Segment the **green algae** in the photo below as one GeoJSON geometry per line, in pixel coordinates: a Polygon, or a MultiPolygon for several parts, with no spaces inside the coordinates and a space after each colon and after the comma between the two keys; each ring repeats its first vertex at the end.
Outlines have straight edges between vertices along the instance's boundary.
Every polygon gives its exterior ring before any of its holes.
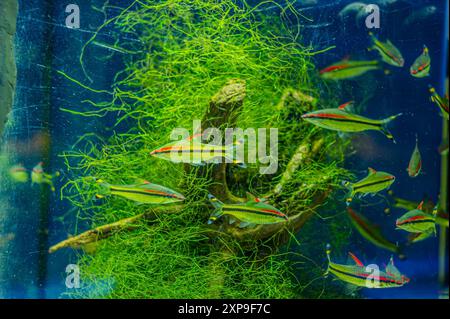
{"type": "MultiPolygon", "coordinates": [[[[111,90],[97,90],[60,72],[70,81],[100,95],[99,101],[86,101],[81,108],[64,109],[75,116],[92,117],[115,116],[111,137],[103,137],[93,133],[82,136],[70,152],[62,154],[70,179],[61,191],[62,198],[70,201],[77,210],[77,221],[96,227],[147,212],[151,208],[114,197],[94,201],[97,190],[95,180],[100,178],[111,183],[132,183],[141,178],[181,191],[188,198],[181,211],[157,214],[155,219],[137,221],[132,230],[117,232],[108,238],[85,247],[86,253],[79,253],[82,278],[86,283],[106,278],[110,289],[89,289],[68,295],[73,297],[136,298],[281,298],[336,297],[339,293],[322,277],[327,265],[322,248],[317,242],[321,235],[313,227],[285,229],[266,237],[243,240],[205,225],[211,210],[207,203],[208,189],[215,181],[197,172],[212,167],[187,169],[181,165],[150,157],[149,151],[168,142],[171,129],[179,127],[191,128],[193,119],[202,119],[213,95],[231,79],[240,79],[246,82],[245,100],[237,119],[237,126],[244,128],[275,127],[279,129],[279,170],[273,175],[260,175],[259,164],[250,164],[247,170],[229,166],[227,180],[231,193],[244,197],[247,190],[258,196],[270,194],[271,201],[290,216],[302,213],[322,217],[316,210],[339,188],[340,180],[349,173],[340,168],[347,142],[336,139],[336,135],[302,123],[299,116],[306,110],[317,107],[319,80],[311,57],[323,51],[301,44],[301,14],[288,2],[265,1],[254,8],[245,2],[204,0],[172,1],[136,1],[118,15],[106,21],[99,29],[112,26],[126,36],[138,38],[145,50],[134,48],[132,43],[119,43],[122,49],[145,52],[127,57],[126,68],[117,74],[111,90]],[[277,5],[279,10],[266,15],[261,7],[277,5]],[[300,149],[305,158],[294,164],[292,160],[300,149]],[[282,174],[291,166],[296,167],[287,178],[282,174]],[[282,185],[279,192],[273,193],[277,185],[282,185]],[[301,242],[295,237],[300,228],[301,242]]],[[[95,41],[98,32],[87,42],[80,59],[85,73],[90,78],[84,59],[89,53],[89,45],[95,41]]],[[[338,238],[329,238],[337,246],[347,239],[341,233],[338,238]]],[[[77,222],[71,233],[80,233],[77,222]]],[[[320,101],[330,105],[336,101],[320,101]]]]}

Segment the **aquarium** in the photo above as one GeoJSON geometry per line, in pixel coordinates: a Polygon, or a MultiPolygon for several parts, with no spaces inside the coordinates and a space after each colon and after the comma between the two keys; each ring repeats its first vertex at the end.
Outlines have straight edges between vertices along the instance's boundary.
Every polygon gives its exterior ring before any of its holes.
{"type": "Polygon", "coordinates": [[[73,0],[69,1],[1,0],[0,13],[0,299],[267,299],[448,299],[448,1],[440,0],[269,0],[265,1],[241,0],[73,0]]]}

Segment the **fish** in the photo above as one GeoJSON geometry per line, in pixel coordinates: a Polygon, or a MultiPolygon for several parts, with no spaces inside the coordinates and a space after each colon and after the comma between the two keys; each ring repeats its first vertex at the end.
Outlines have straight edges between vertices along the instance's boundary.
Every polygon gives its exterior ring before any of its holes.
{"type": "Polygon", "coordinates": [[[369,36],[370,36],[373,44],[374,45],[367,50],[377,50],[380,55],[382,60],[388,64],[398,67],[403,67],[405,62],[403,57],[400,51],[392,44],[390,40],[383,42],[379,41],[372,32],[369,32],[369,36]]]}
{"type": "Polygon", "coordinates": [[[245,163],[234,155],[235,150],[237,145],[241,145],[244,141],[240,140],[235,143],[223,146],[206,144],[196,141],[195,137],[200,136],[197,134],[179,141],[177,141],[166,144],[150,152],[150,155],[159,158],[174,162],[188,163],[197,166],[201,166],[210,163],[214,163],[221,162],[222,157],[227,162],[237,164],[242,167],[245,167],[245,163]]]}
{"type": "Polygon", "coordinates": [[[344,59],[325,68],[319,71],[321,78],[328,80],[336,80],[351,79],[360,76],[369,71],[380,69],[379,62],[375,60],[369,61],[353,61],[355,60],[344,59]]]}
{"type": "MultiPolygon", "coordinates": [[[[439,201],[436,205],[430,198],[425,198],[422,205],[422,209],[426,214],[430,214],[435,216],[435,220],[437,224],[449,228],[449,216],[440,206],[439,201]]],[[[414,210],[419,204],[418,202],[405,199],[393,196],[392,189],[388,193],[393,201],[392,206],[398,208],[409,210],[414,210]]],[[[390,210],[388,207],[387,209],[389,212],[390,210]]]]}
{"type": "Polygon", "coordinates": [[[432,213],[433,216],[435,216],[435,220],[438,225],[449,228],[449,215],[441,208],[441,204],[439,200],[438,201],[434,207],[432,213]]]}
{"type": "Polygon", "coordinates": [[[432,5],[428,6],[426,6],[417,10],[412,13],[403,21],[403,25],[406,27],[426,19],[430,17],[437,12],[437,7],[432,5]]]}
{"type": "Polygon", "coordinates": [[[289,217],[273,206],[260,199],[256,198],[248,200],[246,203],[240,204],[225,204],[209,193],[208,198],[215,209],[208,220],[208,224],[213,224],[216,220],[225,215],[238,220],[241,222],[240,227],[245,227],[257,225],[273,224],[287,221],[289,217]]]}
{"type": "Polygon", "coordinates": [[[357,14],[361,12],[365,12],[366,4],[365,4],[361,2],[352,2],[354,3],[347,4],[338,14],[338,15],[342,21],[344,19],[348,16],[352,13],[353,13],[357,14]]]}
{"type": "Polygon", "coordinates": [[[302,115],[303,119],[317,126],[327,129],[342,132],[360,132],[370,130],[380,131],[382,133],[389,139],[395,143],[395,140],[393,136],[387,128],[388,123],[389,123],[398,117],[402,115],[402,113],[388,117],[389,118],[378,120],[372,119],[350,112],[351,104],[346,103],[336,108],[324,109],[311,112],[302,115]]]}
{"type": "Polygon", "coordinates": [[[410,279],[401,273],[394,264],[393,257],[391,257],[389,262],[384,271],[380,270],[378,273],[374,271],[372,267],[365,266],[353,253],[349,252],[349,257],[352,259],[353,263],[348,265],[339,264],[332,262],[330,257],[331,251],[330,247],[328,244],[326,250],[328,261],[328,268],[325,274],[331,273],[340,280],[359,287],[372,288],[391,288],[400,287],[408,283],[410,279]]]}
{"type": "Polygon", "coordinates": [[[430,100],[436,104],[440,109],[443,116],[448,120],[449,118],[449,101],[448,96],[444,97],[442,97],[438,94],[433,86],[429,85],[429,91],[431,94],[430,100]]]}
{"type": "Polygon", "coordinates": [[[410,159],[407,169],[408,175],[413,178],[418,176],[420,174],[422,166],[422,161],[420,152],[418,146],[418,138],[416,134],[416,144],[410,159]]]}
{"type": "Polygon", "coordinates": [[[40,162],[32,168],[31,177],[32,184],[48,184],[53,192],[54,190],[55,192],[55,188],[53,184],[53,179],[54,177],[58,177],[60,175],[59,171],[58,171],[53,174],[49,174],[44,172],[43,166],[43,162],[40,162]]]}
{"type": "Polygon", "coordinates": [[[417,58],[411,66],[410,69],[410,73],[413,77],[422,78],[428,76],[429,76],[430,69],[431,65],[431,59],[429,55],[429,51],[427,47],[424,45],[423,51],[421,55],[417,58]]]}
{"type": "Polygon", "coordinates": [[[107,183],[100,179],[96,181],[102,188],[102,192],[96,195],[97,198],[102,198],[109,195],[113,195],[122,197],[140,204],[158,204],[160,205],[185,201],[185,197],[181,194],[175,191],[163,186],[145,181],[136,184],[124,185],[114,185],[107,183]]]}
{"type": "Polygon", "coordinates": [[[24,183],[28,182],[29,178],[29,174],[26,168],[24,167],[20,164],[12,166],[9,170],[9,174],[12,180],[19,183],[24,183]]]}
{"type": "Polygon", "coordinates": [[[435,212],[431,215],[424,212],[422,207],[424,202],[422,201],[417,208],[409,211],[402,216],[396,220],[396,229],[401,229],[413,233],[421,233],[433,231],[436,233],[436,229],[435,212]]]}
{"type": "Polygon", "coordinates": [[[391,242],[383,236],[379,228],[366,218],[366,217],[347,206],[347,212],[350,219],[353,225],[356,229],[363,237],[376,246],[387,250],[399,255],[401,254],[401,248],[396,244],[391,242]]]}
{"type": "Polygon", "coordinates": [[[395,180],[395,176],[389,173],[380,171],[376,171],[375,169],[368,167],[368,176],[355,183],[351,183],[348,181],[344,181],[343,185],[349,189],[349,193],[345,199],[348,205],[358,193],[364,194],[365,195],[370,194],[374,194],[379,192],[390,187],[395,180]]]}
{"type": "MultiPolygon", "coordinates": [[[[394,196],[395,195],[393,191],[389,189],[388,194],[392,201],[392,206],[395,208],[405,209],[408,210],[412,210],[416,208],[420,202],[410,200],[394,196]]],[[[426,212],[430,212],[431,214],[431,209],[433,208],[434,204],[429,198],[424,198],[424,203],[423,207],[426,212]]]]}

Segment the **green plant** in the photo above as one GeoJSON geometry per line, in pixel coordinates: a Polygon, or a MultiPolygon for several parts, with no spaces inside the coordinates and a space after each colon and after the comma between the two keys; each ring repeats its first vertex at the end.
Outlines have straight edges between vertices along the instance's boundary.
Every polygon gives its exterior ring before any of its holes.
{"type": "MultiPolygon", "coordinates": [[[[63,188],[61,195],[79,209],[79,219],[89,221],[94,229],[52,247],[51,252],[63,247],[82,247],[94,254],[80,254],[79,264],[86,279],[106,278],[112,287],[106,292],[88,288],[75,297],[99,296],[117,298],[299,298],[314,294],[304,294],[313,278],[297,279],[298,260],[311,260],[298,252],[293,252],[291,248],[299,244],[295,236],[339,186],[339,180],[348,173],[340,168],[346,143],[335,139],[335,135],[305,124],[300,119],[301,114],[317,107],[316,72],[310,57],[317,53],[301,44],[300,31],[292,19],[300,20],[300,15],[289,2],[266,1],[257,6],[235,1],[193,0],[182,1],[166,0],[158,1],[143,0],[135,2],[99,28],[113,27],[140,40],[144,53],[133,55],[128,62],[126,69],[118,73],[110,93],[83,85],[86,89],[111,95],[111,100],[106,102],[89,101],[85,110],[64,110],[85,117],[116,115],[112,136],[104,138],[91,133],[82,137],[77,145],[80,150],[61,154],[72,177],[63,188]],[[210,124],[219,127],[275,127],[279,129],[279,168],[276,174],[264,175],[259,173],[259,164],[252,164],[246,169],[224,164],[201,167],[189,167],[150,157],[150,151],[168,142],[171,129],[178,127],[192,127],[192,119],[202,119],[204,129],[210,124]],[[213,226],[205,225],[211,210],[206,198],[209,192],[228,202],[243,202],[246,191],[266,198],[290,217],[286,224],[243,229],[223,223],[213,226]],[[92,200],[97,191],[95,178],[101,178],[111,183],[132,183],[140,177],[181,191],[187,199],[182,206],[150,208],[113,197],[100,202],[92,200]],[[277,6],[269,15],[260,9],[265,6],[277,6]]],[[[309,263],[316,279],[322,276],[324,270],[319,262],[309,263]]],[[[95,34],[87,43],[80,60],[83,64],[90,44],[95,41],[95,34]]],[[[120,43],[120,47],[140,52],[129,43],[120,43]]],[[[83,84],[60,72],[67,78],[78,84],[83,84]]],[[[314,229],[309,229],[310,236],[314,236],[314,229]]],[[[323,252],[316,246],[317,255],[323,252]]],[[[320,296],[327,297],[327,289],[320,296]]]]}

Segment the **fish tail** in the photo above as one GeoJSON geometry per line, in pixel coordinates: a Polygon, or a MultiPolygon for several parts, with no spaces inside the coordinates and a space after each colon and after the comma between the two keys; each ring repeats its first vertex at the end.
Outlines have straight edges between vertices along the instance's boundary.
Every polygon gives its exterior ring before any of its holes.
{"type": "Polygon", "coordinates": [[[239,154],[234,155],[237,147],[244,144],[244,138],[237,140],[235,143],[225,146],[226,150],[224,157],[228,160],[234,164],[236,164],[240,167],[244,168],[246,167],[244,159],[242,159],[239,155],[239,154]]]}
{"type": "Polygon", "coordinates": [[[330,255],[331,253],[331,246],[328,242],[326,245],[326,253],[328,261],[328,266],[326,272],[324,274],[325,278],[329,273],[329,269],[331,261],[330,255]]]}
{"type": "Polygon", "coordinates": [[[436,217],[439,209],[439,203],[437,203],[433,209],[432,214],[435,218],[436,217]]]}
{"type": "Polygon", "coordinates": [[[327,258],[330,262],[331,247],[331,246],[328,242],[326,245],[326,250],[327,258]]]}
{"type": "Polygon", "coordinates": [[[402,113],[400,113],[395,115],[394,115],[387,118],[382,121],[381,132],[389,139],[396,143],[396,142],[391,132],[388,130],[387,125],[392,121],[398,117],[402,115],[402,113]]]}
{"type": "Polygon", "coordinates": [[[348,192],[345,196],[345,198],[347,205],[351,205],[350,204],[352,201],[354,195],[353,193],[353,189],[351,185],[351,182],[347,181],[342,181],[342,186],[346,187],[349,191],[348,192]]]}
{"type": "Polygon", "coordinates": [[[100,179],[97,179],[95,180],[97,184],[102,185],[108,185],[104,180],[100,179]]]}
{"type": "Polygon", "coordinates": [[[225,204],[211,194],[208,194],[208,198],[211,203],[214,207],[215,209],[209,218],[208,223],[209,224],[211,224],[219,218],[222,214],[222,208],[224,205],[225,204]]]}
{"type": "Polygon", "coordinates": [[[101,179],[96,179],[96,182],[100,187],[99,193],[95,195],[96,198],[101,199],[105,197],[105,195],[109,194],[110,189],[110,185],[101,179]]]}
{"type": "Polygon", "coordinates": [[[435,93],[436,91],[434,87],[430,84],[428,84],[429,92],[431,93],[435,93]]]}

